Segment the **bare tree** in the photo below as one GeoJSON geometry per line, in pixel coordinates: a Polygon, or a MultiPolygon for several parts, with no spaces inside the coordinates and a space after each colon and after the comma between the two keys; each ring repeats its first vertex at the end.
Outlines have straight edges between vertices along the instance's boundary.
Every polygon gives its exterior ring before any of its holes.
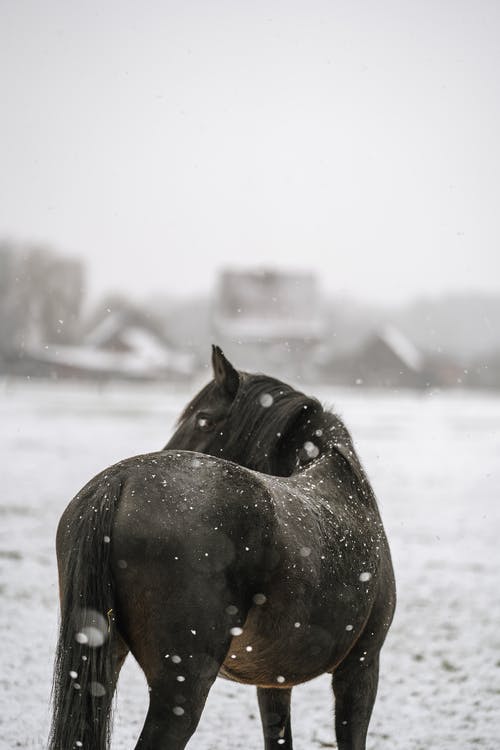
{"type": "Polygon", "coordinates": [[[79,319],[83,294],[83,269],[81,261],[58,256],[46,248],[34,247],[20,247],[4,242],[0,247],[0,351],[4,353],[21,353],[24,349],[57,343],[72,343],[79,334],[79,319]]]}

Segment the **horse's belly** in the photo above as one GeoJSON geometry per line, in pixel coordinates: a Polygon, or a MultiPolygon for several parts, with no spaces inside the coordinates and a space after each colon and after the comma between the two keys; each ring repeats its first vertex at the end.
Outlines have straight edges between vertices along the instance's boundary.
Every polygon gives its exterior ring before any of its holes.
{"type": "Polygon", "coordinates": [[[241,635],[233,639],[225,660],[220,670],[220,675],[237,682],[265,687],[287,687],[307,681],[318,675],[331,670],[341,662],[352,646],[354,641],[353,636],[338,638],[333,631],[314,625],[309,625],[295,621],[288,627],[266,636],[251,629],[244,628],[241,635]]]}

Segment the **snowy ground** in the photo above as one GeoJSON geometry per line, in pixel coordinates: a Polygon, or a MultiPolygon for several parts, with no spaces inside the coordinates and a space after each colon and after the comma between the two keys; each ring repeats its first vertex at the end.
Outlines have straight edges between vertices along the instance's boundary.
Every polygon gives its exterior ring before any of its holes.
{"type": "MultiPolygon", "coordinates": [[[[397,615],[383,653],[379,694],[370,730],[369,748],[460,750],[473,747],[497,750],[500,740],[500,398],[472,394],[412,395],[313,390],[309,390],[334,404],[347,421],[376,490],[393,552],[399,595],[397,615]]],[[[47,731],[51,668],[57,625],[57,601],[54,537],[57,520],[70,498],[97,471],[124,456],[159,449],[167,439],[176,416],[191,393],[166,387],[102,387],[18,383],[0,381],[0,445],[2,489],[0,503],[0,748],[43,748],[47,731]]],[[[201,750],[262,748],[254,690],[218,679],[210,695],[202,720],[189,746],[201,750]]],[[[292,719],[297,749],[334,747],[329,680],[325,676],[295,690],[292,719]]],[[[145,716],[147,693],[142,675],[130,657],[120,681],[112,749],[132,748],[145,716]]]]}

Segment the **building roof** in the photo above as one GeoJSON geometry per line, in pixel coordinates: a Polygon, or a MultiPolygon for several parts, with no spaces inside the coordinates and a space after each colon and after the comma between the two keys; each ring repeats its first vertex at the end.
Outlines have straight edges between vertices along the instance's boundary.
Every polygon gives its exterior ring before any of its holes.
{"type": "Polygon", "coordinates": [[[193,358],[189,353],[169,352],[155,352],[154,355],[145,356],[144,351],[111,351],[90,346],[51,346],[46,348],[28,349],[26,354],[35,360],[56,366],[59,365],[90,374],[112,375],[141,378],[150,378],[160,377],[169,373],[176,373],[180,375],[190,375],[193,371],[193,358]]]}
{"type": "Polygon", "coordinates": [[[145,378],[161,377],[169,374],[190,375],[194,368],[193,354],[180,351],[172,346],[150,320],[141,312],[126,310],[115,310],[98,322],[86,336],[84,344],[79,346],[52,345],[47,347],[32,347],[25,352],[35,361],[73,369],[88,374],[145,378]]]}
{"type": "Polygon", "coordinates": [[[420,371],[424,364],[424,359],[423,355],[410,339],[405,336],[399,329],[392,325],[387,325],[377,334],[379,339],[404,363],[407,368],[416,372],[420,371]]]}

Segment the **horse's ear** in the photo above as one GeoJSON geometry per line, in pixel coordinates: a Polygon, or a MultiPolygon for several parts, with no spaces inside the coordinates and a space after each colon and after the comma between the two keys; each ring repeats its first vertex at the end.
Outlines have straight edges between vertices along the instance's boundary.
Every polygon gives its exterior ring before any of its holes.
{"type": "Polygon", "coordinates": [[[215,382],[232,398],[235,398],[239,385],[239,374],[229,361],[225,357],[219,346],[212,345],[212,364],[215,382]]]}

